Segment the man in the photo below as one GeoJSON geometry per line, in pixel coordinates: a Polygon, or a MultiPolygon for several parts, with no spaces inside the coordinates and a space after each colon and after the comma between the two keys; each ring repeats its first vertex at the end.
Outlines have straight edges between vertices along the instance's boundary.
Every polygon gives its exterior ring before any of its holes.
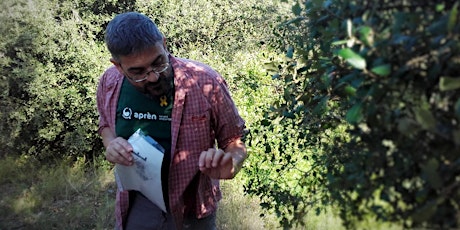
{"type": "Polygon", "coordinates": [[[97,92],[97,102],[100,118],[98,131],[106,148],[106,159],[110,162],[128,166],[133,165],[132,147],[126,139],[139,128],[157,141],[166,149],[162,169],[162,180],[168,213],[163,212],[138,191],[117,191],[116,214],[116,229],[215,229],[215,215],[218,202],[221,198],[218,179],[231,179],[237,174],[247,156],[246,147],[242,141],[244,126],[244,121],[239,115],[229,93],[225,82],[219,74],[207,65],[194,61],[175,57],[168,52],[165,39],[152,20],[140,13],[128,12],[116,16],[107,26],[105,38],[106,44],[112,56],[110,60],[113,64],[101,77],[97,92]]]}

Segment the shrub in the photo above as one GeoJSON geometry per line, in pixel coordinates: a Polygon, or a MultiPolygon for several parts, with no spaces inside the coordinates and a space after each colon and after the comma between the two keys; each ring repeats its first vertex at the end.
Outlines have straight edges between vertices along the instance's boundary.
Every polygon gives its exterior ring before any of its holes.
{"type": "Polygon", "coordinates": [[[30,154],[44,159],[50,157],[87,155],[91,156],[94,151],[100,151],[100,141],[95,134],[97,118],[94,98],[97,78],[101,73],[105,64],[99,60],[108,60],[108,56],[101,44],[94,41],[93,36],[100,28],[85,23],[75,10],[56,7],[58,2],[38,0],[36,1],[2,1],[2,16],[1,21],[5,23],[3,27],[0,50],[4,57],[0,70],[6,80],[1,102],[3,123],[8,125],[2,125],[2,145],[7,147],[6,153],[15,154],[30,154]]]}
{"type": "MultiPolygon", "coordinates": [[[[402,222],[406,227],[455,228],[459,226],[459,182],[460,116],[459,83],[460,61],[458,1],[444,1],[430,2],[408,1],[399,2],[385,1],[378,3],[366,0],[346,1],[336,0],[322,1],[308,0],[294,4],[292,8],[294,18],[284,23],[278,34],[280,40],[275,45],[285,52],[287,58],[281,62],[274,62],[275,77],[284,85],[284,95],[275,102],[272,110],[267,112],[266,127],[279,127],[279,123],[285,127],[278,139],[297,144],[300,149],[294,154],[284,153],[280,162],[295,158],[299,152],[314,152],[316,156],[310,158],[317,169],[304,174],[297,184],[305,192],[300,196],[296,188],[280,194],[257,189],[252,193],[260,193],[267,197],[274,195],[267,204],[267,208],[290,209],[282,217],[291,217],[282,223],[288,226],[301,221],[300,216],[291,214],[309,210],[319,203],[336,205],[345,225],[351,227],[362,219],[371,215],[382,221],[402,222]],[[288,130],[296,130],[294,139],[300,138],[302,142],[290,139],[288,130]],[[318,195],[320,199],[310,199],[318,195]]],[[[255,175],[251,183],[270,188],[293,178],[285,175],[273,179],[264,172],[255,175]]],[[[271,142],[272,137],[267,136],[261,144],[266,145],[268,153],[279,146],[278,141],[271,142]]],[[[273,165],[273,159],[267,158],[260,164],[273,165]]],[[[270,169],[268,175],[274,175],[279,172],[270,169]]],[[[296,168],[297,163],[293,162],[290,168],[296,168]]]]}

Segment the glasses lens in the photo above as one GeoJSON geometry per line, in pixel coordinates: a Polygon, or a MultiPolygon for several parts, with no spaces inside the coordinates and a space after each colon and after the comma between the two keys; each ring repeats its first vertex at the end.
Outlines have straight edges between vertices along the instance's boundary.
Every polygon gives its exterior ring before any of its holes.
{"type": "Polygon", "coordinates": [[[146,73],[142,74],[136,74],[131,77],[131,79],[135,81],[135,82],[139,82],[143,81],[148,78],[149,74],[150,74],[153,72],[157,74],[159,74],[167,70],[169,66],[169,63],[167,63],[157,66],[153,66],[151,70],[146,73]]]}
{"type": "Polygon", "coordinates": [[[153,71],[157,73],[160,73],[165,71],[169,66],[169,65],[170,64],[166,63],[164,64],[163,64],[159,66],[153,67],[153,71]]]}

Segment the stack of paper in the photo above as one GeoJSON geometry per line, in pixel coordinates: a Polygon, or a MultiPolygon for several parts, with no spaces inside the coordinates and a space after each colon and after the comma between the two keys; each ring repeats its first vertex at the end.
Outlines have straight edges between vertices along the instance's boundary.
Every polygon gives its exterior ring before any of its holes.
{"type": "Polygon", "coordinates": [[[140,192],[166,213],[166,209],[163,197],[163,193],[161,179],[161,169],[164,153],[164,149],[154,140],[150,137],[143,134],[141,130],[137,130],[128,140],[134,149],[133,154],[134,164],[131,166],[127,166],[116,164],[115,169],[115,177],[118,187],[121,191],[126,190],[135,190],[140,192]]]}

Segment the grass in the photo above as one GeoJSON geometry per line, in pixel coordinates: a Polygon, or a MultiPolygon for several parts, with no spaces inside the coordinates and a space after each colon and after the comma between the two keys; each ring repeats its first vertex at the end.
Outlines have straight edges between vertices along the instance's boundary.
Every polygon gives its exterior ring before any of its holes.
{"type": "Polygon", "coordinates": [[[110,172],[101,168],[89,167],[85,164],[83,159],[76,162],[63,161],[52,164],[42,165],[30,158],[23,157],[18,159],[8,157],[0,160],[0,229],[113,229],[113,208],[115,196],[115,186],[110,172]]]}
{"type": "MultiPolygon", "coordinates": [[[[17,158],[5,157],[0,159],[0,229],[114,229],[114,216],[115,186],[113,173],[108,166],[95,167],[81,159],[74,162],[66,160],[49,164],[41,164],[32,158],[24,157],[17,158]]],[[[220,204],[217,217],[218,228],[222,230],[260,230],[264,229],[273,230],[279,229],[276,216],[268,214],[261,216],[262,211],[257,198],[246,196],[243,192],[241,177],[237,177],[233,180],[222,181],[221,185],[224,197],[220,204]]],[[[320,230],[325,229],[343,230],[341,221],[331,212],[317,216],[312,214],[305,217],[307,226],[297,227],[292,229],[320,230]]],[[[401,229],[390,225],[375,225],[375,223],[363,223],[361,229],[401,229]]]]}

